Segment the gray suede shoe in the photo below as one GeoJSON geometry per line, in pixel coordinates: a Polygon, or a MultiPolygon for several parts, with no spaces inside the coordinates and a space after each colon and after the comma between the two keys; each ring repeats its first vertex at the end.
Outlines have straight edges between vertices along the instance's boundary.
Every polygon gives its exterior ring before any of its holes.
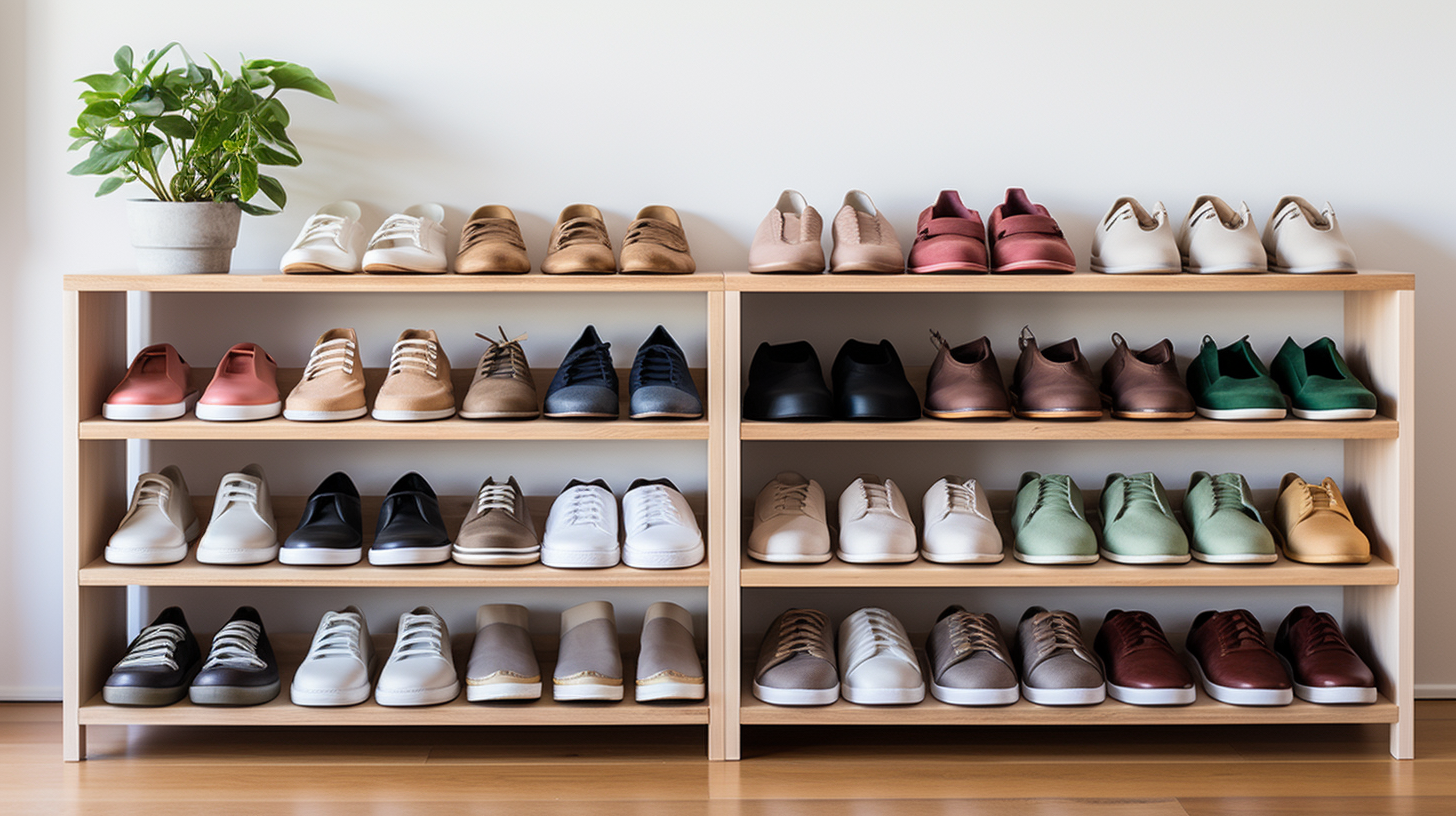
{"type": "Polygon", "coordinates": [[[623,672],[613,607],[609,602],[597,601],[581,604],[564,611],[561,620],[561,637],[553,679],[553,696],[556,701],[619,701],[623,699],[623,672]]]}
{"type": "Polygon", "coordinates": [[[1025,612],[1018,627],[1017,648],[1021,666],[1021,692],[1028,701],[1043,705],[1084,705],[1101,703],[1105,698],[1105,679],[1100,660],[1084,643],[1078,619],[1073,614],[1063,611],[1050,611],[1035,605],[1025,612]]]}
{"type": "Polygon", "coordinates": [[[658,325],[638,350],[629,377],[630,398],[630,415],[632,419],[695,419],[703,416],[703,407],[683,351],[663,326],[658,325]]]}
{"type": "Polygon", "coordinates": [[[993,615],[972,613],[954,604],[942,612],[927,640],[926,650],[932,670],[931,693],[937,700],[956,705],[1008,705],[1016,702],[1020,697],[1017,673],[997,620],[993,615]]]}
{"type": "Polygon", "coordinates": [[[753,695],[765,703],[777,705],[828,705],[838,701],[840,694],[839,675],[834,651],[832,626],[827,615],[816,610],[790,608],[776,619],[765,635],[758,658],[753,686],[753,695]]]}
{"type": "Polygon", "coordinates": [[[702,700],[705,696],[705,683],[702,666],[693,637],[693,621],[690,613],[679,605],[668,602],[658,602],[650,605],[645,614],[636,677],[636,701],[641,702],[664,700],[702,700]]]}
{"type": "Polygon", "coordinates": [[[459,563],[473,565],[517,565],[539,561],[541,546],[531,514],[516,480],[511,476],[505,484],[497,484],[491,476],[482,484],[452,547],[452,559],[459,563]]]}
{"type": "Polygon", "coordinates": [[[468,663],[466,678],[466,697],[468,701],[535,700],[540,698],[542,689],[541,676],[528,628],[528,610],[523,606],[512,604],[481,605],[477,613],[477,632],[468,663]]]}

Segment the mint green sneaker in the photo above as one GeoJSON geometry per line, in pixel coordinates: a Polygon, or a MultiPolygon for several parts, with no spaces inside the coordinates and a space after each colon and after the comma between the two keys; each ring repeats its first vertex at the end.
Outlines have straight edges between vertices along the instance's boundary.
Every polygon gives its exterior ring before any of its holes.
{"type": "Polygon", "coordinates": [[[1115,562],[1131,564],[1180,564],[1190,561],[1189,543],[1186,535],[1175,517],[1163,486],[1152,472],[1125,475],[1115,472],[1107,477],[1100,499],[1100,509],[1103,525],[1103,545],[1101,555],[1115,562]]]}
{"type": "Polygon", "coordinates": [[[1209,563],[1271,563],[1277,560],[1277,552],[1273,536],[1254,505],[1249,485],[1241,474],[1233,473],[1213,474],[1199,471],[1192,474],[1183,505],[1183,515],[1192,528],[1192,558],[1209,563]]]}
{"type": "Polygon", "coordinates": [[[1035,472],[1027,472],[1022,475],[1013,510],[1014,558],[1032,564],[1084,564],[1096,562],[1099,558],[1096,535],[1086,519],[1082,494],[1068,475],[1042,475],[1035,472]]]}
{"type": "Polygon", "coordinates": [[[1376,415],[1377,397],[1353,375],[1330,338],[1324,337],[1302,349],[1291,337],[1287,339],[1272,362],[1271,373],[1280,388],[1289,398],[1293,414],[1301,419],[1324,420],[1368,419],[1376,415]]]}
{"type": "Polygon", "coordinates": [[[1277,385],[1248,342],[1247,335],[1228,347],[1219,350],[1211,337],[1205,334],[1198,356],[1191,362],[1186,375],[1188,387],[1194,398],[1198,414],[1211,419],[1234,420],[1283,419],[1286,414],[1285,400],[1277,385]]]}

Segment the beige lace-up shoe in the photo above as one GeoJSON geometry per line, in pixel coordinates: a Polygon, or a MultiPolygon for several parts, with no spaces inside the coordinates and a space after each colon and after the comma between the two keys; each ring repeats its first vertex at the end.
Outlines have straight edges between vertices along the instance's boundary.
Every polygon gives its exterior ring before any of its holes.
{"type": "Polygon", "coordinates": [[[355,419],[366,415],[365,380],[355,331],[351,328],[336,328],[328,331],[319,337],[311,354],[302,378],[289,394],[285,402],[284,418],[293,421],[329,421],[355,419]]]}
{"type": "Polygon", "coordinates": [[[696,270],[679,216],[671,207],[654,205],[642,208],[628,230],[623,242],[621,265],[622,272],[640,274],[690,274],[696,270]]]}
{"type": "Polygon", "coordinates": [[[465,397],[460,414],[463,419],[530,419],[540,415],[540,404],[533,376],[520,343],[527,338],[526,333],[508,340],[502,327],[498,327],[501,333],[500,342],[477,332],[477,336],[490,344],[478,362],[472,383],[465,397]]]}
{"type": "Polygon", "coordinates": [[[460,245],[455,264],[457,274],[524,274],[530,272],[531,266],[517,221],[512,210],[502,205],[486,205],[477,209],[462,229],[460,245]]]}
{"type": "Polygon", "coordinates": [[[551,234],[546,255],[540,270],[546,274],[614,274],[617,270],[616,261],[600,209],[588,204],[574,204],[563,209],[551,234]]]}
{"type": "Polygon", "coordinates": [[[434,420],[450,417],[455,413],[455,402],[449,362],[434,330],[404,330],[394,345],[387,375],[376,399],[372,415],[374,419],[384,421],[434,420]]]}

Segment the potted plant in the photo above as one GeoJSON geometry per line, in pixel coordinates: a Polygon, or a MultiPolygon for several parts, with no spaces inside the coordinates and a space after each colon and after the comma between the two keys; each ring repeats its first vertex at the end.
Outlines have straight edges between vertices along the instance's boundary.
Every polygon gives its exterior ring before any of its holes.
{"type": "Polygon", "coordinates": [[[278,212],[251,202],[260,193],[280,209],[286,204],[286,193],[276,178],[260,173],[260,166],[297,166],[302,158],[286,132],[291,117],[276,95],[292,88],[334,101],[334,92],[309,69],[292,63],[265,59],[244,60],[236,74],[230,74],[209,56],[210,68],[199,65],[175,42],[149,53],[141,66],[134,65],[132,48],[123,45],[114,56],[115,72],[91,74],[78,80],[89,87],[79,96],[86,106],[71,131],[73,151],[90,145],[89,156],[69,171],[73,175],[105,175],[96,196],[107,195],[130,181],[143,185],[154,197],[129,202],[129,219],[140,272],[156,274],[228,272],[242,212],[258,215],[278,212]],[[186,63],[176,69],[160,60],[175,47],[186,63]]]}

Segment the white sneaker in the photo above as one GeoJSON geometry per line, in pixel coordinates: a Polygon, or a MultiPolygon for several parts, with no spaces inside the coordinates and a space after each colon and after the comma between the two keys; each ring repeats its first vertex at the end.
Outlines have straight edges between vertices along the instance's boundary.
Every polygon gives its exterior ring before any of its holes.
{"type": "Polygon", "coordinates": [[[268,486],[262,468],[256,464],[250,464],[241,471],[227,474],[222,478],[213,507],[211,519],[197,549],[197,561],[208,564],[257,564],[272,561],[279,551],[277,527],[268,486]]]}
{"type": "Polygon", "coordinates": [[[893,481],[862,473],[841,495],[839,501],[839,559],[851,563],[901,563],[917,559],[916,533],[903,494],[893,481]]]}
{"type": "Polygon", "coordinates": [[[1002,537],[993,520],[990,506],[984,491],[977,480],[948,476],[937,481],[926,493],[923,500],[924,524],[922,553],[927,560],[939,563],[999,563],[1004,557],[1002,537]]]}
{"type": "Polygon", "coordinates": [[[327,611],[320,621],[307,655],[295,674],[290,689],[290,697],[293,704],[303,706],[347,706],[364,702],[370,698],[370,676],[374,663],[374,649],[363,614],[357,607],[351,605],[339,611],[327,611]]]}
{"type": "Polygon", "coordinates": [[[1354,254],[1343,235],[1331,205],[1327,201],[1323,210],[1317,211],[1309,201],[1297,196],[1285,196],[1277,204],[1264,230],[1262,242],[1269,260],[1269,269],[1274,272],[1304,274],[1311,273],[1352,273],[1356,271],[1354,254]]]}
{"type": "Polygon", "coordinates": [[[403,211],[387,218],[370,240],[362,261],[363,271],[370,273],[443,273],[447,271],[446,248],[446,233],[443,226],[444,210],[438,203],[414,204],[403,211]]]}
{"type": "Polygon", "coordinates": [[[606,483],[599,479],[584,483],[573,479],[553,503],[547,519],[541,549],[541,561],[545,566],[557,568],[602,568],[615,566],[620,560],[621,550],[618,540],[618,524],[616,500],[606,483]]]}
{"type": "Polygon", "coordinates": [[[460,684],[453,659],[449,632],[443,619],[429,606],[421,606],[400,616],[396,639],[392,652],[377,681],[374,695],[377,703],[384,706],[418,706],[448,703],[458,697],[460,684]]]}
{"type": "Polygon", "coordinates": [[[831,559],[831,543],[827,520],[825,495],[820,484],[795,472],[783,472],[764,486],[756,498],[753,527],[749,537],[747,551],[749,556],[758,560],[775,563],[822,563],[831,559]]]}
{"type": "Polygon", "coordinates": [[[1122,197],[1115,202],[1094,233],[1091,254],[1091,268],[1094,272],[1114,274],[1180,273],[1182,265],[1177,243],[1166,209],[1160,200],[1150,214],[1134,197],[1122,197]]]}
{"type": "Polygon", "coordinates": [[[138,478],[128,511],[105,548],[105,558],[109,563],[133,565],[174,563],[185,558],[188,544],[197,538],[201,528],[180,469],[170,464],[158,473],[145,473],[138,478]]]}
{"type": "Polygon", "coordinates": [[[280,269],[284,274],[301,273],[358,273],[361,269],[361,256],[366,246],[366,237],[360,222],[361,208],[355,201],[341,200],[325,206],[307,220],[294,243],[281,259],[280,269]]]}
{"type": "Polygon", "coordinates": [[[886,610],[869,607],[853,613],[840,625],[838,639],[841,696],[848,702],[865,705],[915,704],[924,700],[925,683],[914,649],[902,624],[886,610]]]}
{"type": "Polygon", "coordinates": [[[1238,212],[1215,195],[1203,195],[1196,200],[1178,235],[1178,245],[1184,270],[1189,273],[1261,273],[1267,271],[1267,258],[1248,205],[1242,201],[1238,212]]]}
{"type": "Polygon", "coordinates": [[[670,569],[691,567],[702,561],[705,554],[703,539],[694,514],[686,499],[669,479],[636,479],[622,498],[623,521],[626,533],[622,554],[623,562],[629,567],[641,569],[670,569]]]}

